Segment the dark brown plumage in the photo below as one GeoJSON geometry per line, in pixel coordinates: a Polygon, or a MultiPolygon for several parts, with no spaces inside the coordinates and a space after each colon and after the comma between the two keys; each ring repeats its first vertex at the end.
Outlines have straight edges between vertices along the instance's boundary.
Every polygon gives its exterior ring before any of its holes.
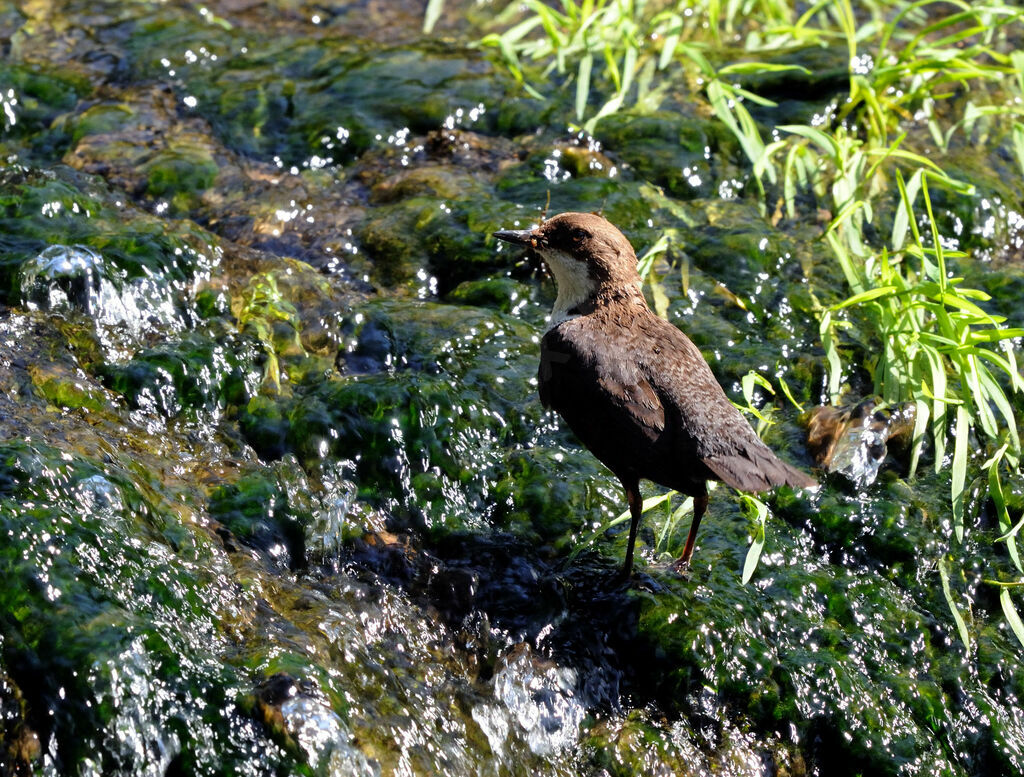
{"type": "Polygon", "coordinates": [[[632,516],[624,570],[629,574],[642,503],[638,480],[647,479],[694,497],[694,516],[684,550],[674,566],[678,571],[688,567],[697,530],[708,503],[707,480],[719,480],[741,491],[759,492],[776,486],[813,487],[815,479],[781,461],[757,436],[740,412],[730,403],[699,350],[682,331],[650,311],[642,294],[634,250],[619,230],[599,215],[564,212],[529,230],[505,230],[494,233],[499,239],[535,249],[555,276],[558,292],[548,332],[542,338],[538,388],[543,404],[558,411],[585,446],[617,476],[625,490],[632,516]]]}

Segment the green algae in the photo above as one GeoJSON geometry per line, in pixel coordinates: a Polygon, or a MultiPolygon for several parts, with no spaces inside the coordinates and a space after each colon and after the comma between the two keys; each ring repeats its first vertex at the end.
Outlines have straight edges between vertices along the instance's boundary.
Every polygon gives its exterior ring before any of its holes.
{"type": "Polygon", "coordinates": [[[104,410],[108,403],[107,397],[100,391],[90,385],[85,375],[69,376],[60,370],[53,370],[50,364],[30,365],[29,370],[35,389],[51,404],[59,408],[72,409],[83,409],[96,412],[104,410]]]}
{"type": "Polygon", "coordinates": [[[190,148],[186,146],[166,150],[147,160],[143,168],[146,179],[146,194],[157,198],[164,197],[169,198],[176,212],[187,213],[195,203],[199,196],[213,185],[219,169],[209,152],[202,148],[190,148]]]}
{"type": "Polygon", "coordinates": [[[311,517],[309,513],[290,503],[288,491],[272,471],[259,470],[243,476],[233,483],[220,486],[213,490],[209,498],[210,517],[222,524],[232,535],[246,544],[259,549],[271,560],[293,569],[306,564],[306,536],[311,517]]]}
{"type": "Polygon", "coordinates": [[[21,685],[27,695],[26,723],[47,743],[54,743],[57,768],[68,768],[87,759],[106,771],[141,762],[166,768],[172,763],[195,773],[215,773],[242,759],[246,745],[260,743],[260,732],[236,712],[216,722],[214,709],[231,709],[236,678],[216,662],[216,652],[225,645],[208,608],[231,597],[207,571],[212,556],[208,543],[184,545],[170,541],[160,526],[168,519],[161,506],[150,503],[125,477],[52,448],[8,442],[0,453],[0,521],[8,540],[0,557],[5,576],[16,583],[3,588],[3,661],[11,675],[34,679],[21,685]],[[170,749],[164,751],[146,727],[160,730],[170,749]],[[186,713],[194,716],[191,732],[182,727],[186,713]],[[203,698],[190,693],[197,684],[207,688],[203,698]],[[211,747],[218,751],[217,760],[208,760],[211,747]]]}
{"type": "Polygon", "coordinates": [[[7,139],[12,137],[27,143],[41,153],[50,152],[60,141],[47,131],[56,117],[74,106],[78,99],[91,91],[89,80],[80,74],[61,68],[6,61],[0,64],[0,82],[4,85],[5,93],[2,98],[5,107],[3,123],[5,140],[0,146],[9,150],[19,148],[7,139]]]}
{"type": "Polygon", "coordinates": [[[459,304],[496,308],[505,314],[523,305],[531,296],[530,287],[518,281],[505,277],[461,282],[449,292],[446,299],[459,304]]]}
{"type": "Polygon", "coordinates": [[[148,409],[170,418],[188,410],[193,415],[199,411],[214,411],[247,403],[256,386],[255,363],[256,350],[253,343],[232,337],[213,339],[194,333],[179,341],[139,351],[126,363],[103,366],[98,372],[108,387],[125,398],[130,407],[148,409]]]}
{"type": "Polygon", "coordinates": [[[541,422],[534,410],[524,417],[523,398],[514,390],[536,367],[522,358],[523,341],[528,341],[529,331],[513,319],[434,304],[413,309],[379,304],[358,312],[344,358],[358,374],[304,384],[290,397],[253,399],[241,414],[240,425],[251,444],[265,456],[276,458],[291,451],[307,469],[327,455],[350,463],[361,498],[426,526],[450,530],[487,523],[537,533],[550,539],[565,530],[572,505],[583,502],[583,492],[564,502],[542,497],[552,479],[551,466],[562,467],[552,458],[546,466],[515,451],[534,434],[530,421],[541,422]]]}
{"type": "Polygon", "coordinates": [[[83,245],[101,254],[110,266],[111,279],[122,282],[157,276],[169,285],[189,281],[210,268],[216,261],[216,251],[209,236],[193,226],[171,224],[134,212],[117,199],[100,180],[61,167],[51,170],[15,167],[4,170],[0,178],[0,225],[4,231],[3,243],[4,251],[0,264],[0,288],[8,305],[20,302],[19,268],[49,245],[83,245]]]}
{"type": "Polygon", "coordinates": [[[433,296],[442,296],[462,282],[474,280],[499,268],[502,263],[500,256],[496,256],[490,235],[507,222],[510,207],[500,201],[473,199],[475,189],[467,186],[451,206],[443,206],[448,197],[441,197],[441,208],[436,197],[409,196],[394,204],[377,208],[376,213],[365,221],[358,235],[373,266],[373,279],[386,286],[423,287],[423,272],[428,272],[436,278],[434,287],[426,290],[433,296]]]}
{"type": "Polygon", "coordinates": [[[410,46],[370,51],[351,38],[311,39],[287,33],[277,39],[256,38],[245,28],[210,27],[194,16],[190,19],[165,11],[162,19],[141,23],[131,41],[140,72],[160,76],[170,67],[205,111],[225,145],[241,154],[280,159],[286,164],[300,164],[316,153],[339,162],[350,160],[399,130],[423,133],[441,126],[454,109],[499,101],[504,77],[486,62],[457,49],[432,51],[410,46]],[[184,50],[193,51],[197,39],[204,42],[197,56],[181,58],[184,50]],[[271,81],[261,77],[270,68],[280,75],[271,81]]]}
{"type": "Polygon", "coordinates": [[[616,114],[601,122],[595,136],[606,147],[615,150],[616,158],[621,159],[633,173],[648,182],[664,188],[670,196],[682,199],[703,198],[714,193],[712,187],[726,175],[711,166],[720,165],[722,156],[732,157],[736,155],[735,141],[720,124],[670,111],[639,114],[625,113],[616,114]]]}

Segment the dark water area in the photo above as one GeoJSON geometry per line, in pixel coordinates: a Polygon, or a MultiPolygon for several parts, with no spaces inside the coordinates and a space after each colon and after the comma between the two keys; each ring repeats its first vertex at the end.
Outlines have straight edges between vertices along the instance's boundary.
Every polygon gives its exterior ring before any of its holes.
{"type": "MultiPolygon", "coordinates": [[[[1024,773],[1023,654],[986,579],[1013,579],[975,457],[964,542],[953,539],[948,465],[925,451],[918,474],[908,477],[901,412],[869,418],[881,446],[868,478],[843,475],[857,460],[858,435],[838,437],[839,461],[817,491],[770,494],[766,549],[750,583],[740,583],[753,523],[739,494],[716,488],[688,577],[668,571],[689,527],[678,496],[644,518],[634,579],[617,577],[626,544],[619,484],[536,398],[538,349],[554,289],[534,260],[492,239],[493,230],[534,224],[544,211],[602,210],[642,253],[669,229],[673,248],[656,262],[645,291],[701,348],[730,397],[742,405],[741,379],[752,369],[787,387],[807,411],[828,399],[816,311],[847,294],[813,207],[799,220],[765,218],[738,146],[687,82],[671,83],[659,112],[609,116],[591,137],[569,130],[574,87],[553,82],[548,102],[531,98],[473,42],[488,29],[490,5],[450,4],[435,34],[422,36],[422,7],[395,2],[0,2],[0,775],[1012,775],[1024,773]],[[949,603],[964,616],[971,643],[962,642],[949,603]]],[[[953,150],[953,165],[980,188],[974,207],[943,214],[971,255],[956,270],[993,295],[992,310],[1019,322],[1024,289],[1019,236],[1024,183],[1005,172],[1008,136],[953,150]]],[[[815,466],[804,413],[761,390],[766,442],[804,470],[815,466]]],[[[826,75],[801,85],[767,122],[816,113],[838,87],[826,75]]],[[[1005,484],[1013,514],[1024,508],[1024,479],[1005,484]]],[[[819,75],[836,67],[822,51],[807,52],[819,75]]],[[[853,393],[871,391],[856,369],[846,377],[853,393]]]]}

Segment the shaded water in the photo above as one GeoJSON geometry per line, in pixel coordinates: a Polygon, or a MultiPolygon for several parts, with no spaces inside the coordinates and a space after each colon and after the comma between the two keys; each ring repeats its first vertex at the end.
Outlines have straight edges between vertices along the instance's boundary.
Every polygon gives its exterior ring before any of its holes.
{"type": "MultiPolygon", "coordinates": [[[[777,774],[1017,774],[1024,771],[1024,673],[992,588],[981,581],[1010,573],[988,505],[973,498],[966,543],[952,541],[946,471],[905,480],[905,461],[891,455],[869,485],[831,474],[818,494],[775,494],[765,555],[751,585],[739,584],[750,529],[737,495],[716,489],[690,577],[681,580],[664,569],[688,529],[655,512],[642,528],[637,579],[626,586],[615,577],[626,542],[620,527],[597,531],[624,508],[618,485],[537,402],[533,375],[552,288],[525,259],[494,243],[492,230],[534,222],[550,191],[552,211],[602,208],[641,251],[669,227],[679,239],[649,290],[703,350],[733,399],[748,369],[784,379],[807,407],[820,402],[824,378],[814,307],[844,294],[814,222],[768,224],[743,192],[746,170],[723,128],[701,118],[681,83],[658,115],[611,117],[592,140],[565,131],[572,86],[545,105],[530,99],[468,43],[486,14],[473,8],[430,41],[419,37],[420,15],[386,4],[278,3],[0,3],[3,170],[0,174],[0,531],[0,774],[777,774]],[[942,570],[971,630],[971,646],[961,644],[943,591],[942,570]]],[[[996,294],[996,310],[1018,317],[1022,271],[1012,235],[1021,182],[987,174],[997,147],[961,150],[959,162],[1001,209],[948,214],[971,227],[961,239],[987,261],[960,268],[996,294]]],[[[812,459],[795,412],[777,402],[766,440],[806,468],[812,459]]],[[[1017,480],[1007,490],[1018,514],[1024,489],[1017,480]]]]}

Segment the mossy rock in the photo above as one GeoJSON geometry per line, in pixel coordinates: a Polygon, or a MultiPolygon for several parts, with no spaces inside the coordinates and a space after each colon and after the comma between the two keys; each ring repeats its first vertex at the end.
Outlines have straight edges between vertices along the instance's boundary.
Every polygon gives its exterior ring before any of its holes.
{"type": "Polygon", "coordinates": [[[312,521],[308,503],[302,500],[298,491],[289,487],[294,477],[288,475],[286,469],[296,467],[294,462],[281,462],[279,467],[263,467],[245,474],[234,482],[214,488],[208,499],[210,517],[224,525],[232,537],[261,552],[269,564],[275,564],[291,570],[303,569],[306,565],[306,533],[312,521]]]}
{"type": "MultiPolygon", "coordinates": [[[[61,67],[7,62],[0,63],[0,80],[13,98],[9,108],[16,118],[14,122],[4,119],[5,132],[22,138],[31,137],[33,145],[55,140],[48,137],[46,131],[59,114],[72,108],[78,100],[91,92],[93,87],[84,76],[61,67]]],[[[11,99],[6,93],[4,97],[5,105],[11,99]]]]}
{"type": "Polygon", "coordinates": [[[214,261],[216,241],[211,235],[188,223],[170,224],[139,211],[124,207],[99,179],[62,167],[51,170],[11,168],[0,174],[0,228],[4,233],[0,263],[0,297],[8,304],[19,304],[19,271],[25,262],[39,255],[51,244],[70,246],[81,245],[102,256],[111,281],[119,285],[138,279],[160,278],[167,286],[192,281],[197,272],[206,271],[214,261]]]}
{"type": "Polygon", "coordinates": [[[493,308],[508,313],[520,306],[527,300],[531,298],[533,293],[531,287],[507,277],[498,277],[486,279],[465,281],[457,285],[447,296],[447,300],[459,304],[493,308]]]}
{"type": "Polygon", "coordinates": [[[202,193],[213,186],[218,173],[218,167],[208,149],[197,146],[180,145],[162,151],[148,160],[143,167],[147,179],[145,191],[147,195],[157,198],[167,197],[171,199],[177,212],[188,212],[195,204],[202,193]]]}
{"type": "Polygon", "coordinates": [[[230,601],[232,583],[213,574],[215,545],[207,538],[181,531],[179,518],[147,481],[140,489],[114,461],[102,464],[47,446],[17,442],[0,445],[0,529],[6,539],[0,550],[0,567],[8,584],[0,590],[4,638],[3,671],[23,693],[25,722],[53,748],[55,768],[65,770],[87,759],[106,771],[116,771],[128,764],[151,763],[168,754],[154,741],[124,750],[123,733],[138,725],[140,712],[159,729],[176,732],[181,749],[174,759],[188,770],[214,741],[217,762],[228,772],[246,759],[252,747],[276,760],[264,736],[235,711],[233,702],[246,680],[222,661],[216,602],[230,601]],[[122,683],[130,683],[132,702],[125,701],[122,683]],[[179,727],[185,719],[192,721],[189,731],[179,727]]]}
{"type": "Polygon", "coordinates": [[[99,371],[106,385],[125,398],[130,407],[155,411],[167,417],[173,417],[184,412],[192,414],[246,404],[258,384],[257,351],[253,343],[231,336],[215,340],[194,332],[181,340],[140,351],[126,364],[105,364],[99,371]]]}
{"type": "Polygon", "coordinates": [[[722,153],[733,154],[736,142],[718,122],[662,111],[648,114],[620,113],[602,119],[595,132],[607,152],[628,165],[632,173],[651,183],[662,187],[673,196],[684,199],[705,198],[715,195],[718,184],[714,162],[722,153]]]}

